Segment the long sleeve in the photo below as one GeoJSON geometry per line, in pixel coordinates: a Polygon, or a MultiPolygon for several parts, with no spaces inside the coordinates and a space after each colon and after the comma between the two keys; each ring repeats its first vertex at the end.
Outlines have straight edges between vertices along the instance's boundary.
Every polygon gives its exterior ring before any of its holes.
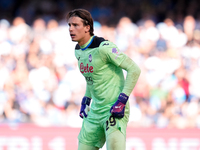
{"type": "Polygon", "coordinates": [[[86,84],[86,89],[85,96],[91,98],[91,94],[88,86],[86,84]]]}
{"type": "Polygon", "coordinates": [[[117,46],[114,43],[107,41],[104,42],[103,41],[100,47],[100,55],[103,61],[114,64],[115,65],[127,71],[127,74],[123,90],[121,91],[124,93],[129,96],[131,93],[136,84],[139,77],[141,71],[137,64],[130,58],[125,54],[119,50],[117,46]]]}
{"type": "Polygon", "coordinates": [[[122,93],[124,93],[129,96],[130,96],[130,95],[138,80],[139,76],[141,72],[140,68],[138,66],[133,60],[128,57],[126,57],[126,59],[121,63],[119,67],[120,67],[125,70],[127,71],[126,79],[125,82],[124,87],[122,93]]]}

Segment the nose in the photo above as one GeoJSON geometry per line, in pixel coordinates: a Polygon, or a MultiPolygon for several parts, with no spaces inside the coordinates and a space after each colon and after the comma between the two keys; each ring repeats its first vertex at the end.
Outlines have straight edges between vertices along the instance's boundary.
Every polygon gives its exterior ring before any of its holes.
{"type": "Polygon", "coordinates": [[[69,31],[72,31],[73,29],[73,27],[71,26],[69,26],[69,31]]]}

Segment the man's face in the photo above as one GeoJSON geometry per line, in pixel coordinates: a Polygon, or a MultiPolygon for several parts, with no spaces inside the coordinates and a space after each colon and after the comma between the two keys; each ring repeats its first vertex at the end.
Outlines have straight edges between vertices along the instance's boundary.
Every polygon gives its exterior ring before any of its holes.
{"type": "Polygon", "coordinates": [[[83,21],[82,19],[76,16],[72,17],[70,17],[68,22],[70,35],[73,42],[74,41],[75,41],[79,43],[84,42],[84,39],[87,34],[88,36],[89,30],[89,26],[84,26],[82,21],[83,21]]]}

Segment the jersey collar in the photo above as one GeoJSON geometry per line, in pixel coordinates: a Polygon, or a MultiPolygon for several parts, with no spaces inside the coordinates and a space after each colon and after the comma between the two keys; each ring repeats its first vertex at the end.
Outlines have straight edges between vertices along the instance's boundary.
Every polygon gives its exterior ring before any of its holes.
{"type": "Polygon", "coordinates": [[[81,51],[82,49],[83,51],[87,49],[91,44],[92,43],[95,36],[92,36],[88,42],[82,46],[79,47],[81,47],[81,51]]]}

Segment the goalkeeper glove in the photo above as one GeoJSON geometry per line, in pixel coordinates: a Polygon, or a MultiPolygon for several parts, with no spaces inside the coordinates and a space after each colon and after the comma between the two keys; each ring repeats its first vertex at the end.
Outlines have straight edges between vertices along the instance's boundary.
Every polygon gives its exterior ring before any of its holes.
{"type": "Polygon", "coordinates": [[[81,103],[81,107],[79,116],[82,118],[85,117],[86,119],[89,109],[90,111],[90,107],[89,107],[91,100],[91,98],[84,96],[81,103]]]}
{"type": "Polygon", "coordinates": [[[125,95],[127,94],[122,93],[121,92],[118,98],[118,99],[111,108],[110,111],[112,115],[113,116],[117,118],[123,118],[124,116],[126,102],[128,101],[129,96],[125,95]]]}

